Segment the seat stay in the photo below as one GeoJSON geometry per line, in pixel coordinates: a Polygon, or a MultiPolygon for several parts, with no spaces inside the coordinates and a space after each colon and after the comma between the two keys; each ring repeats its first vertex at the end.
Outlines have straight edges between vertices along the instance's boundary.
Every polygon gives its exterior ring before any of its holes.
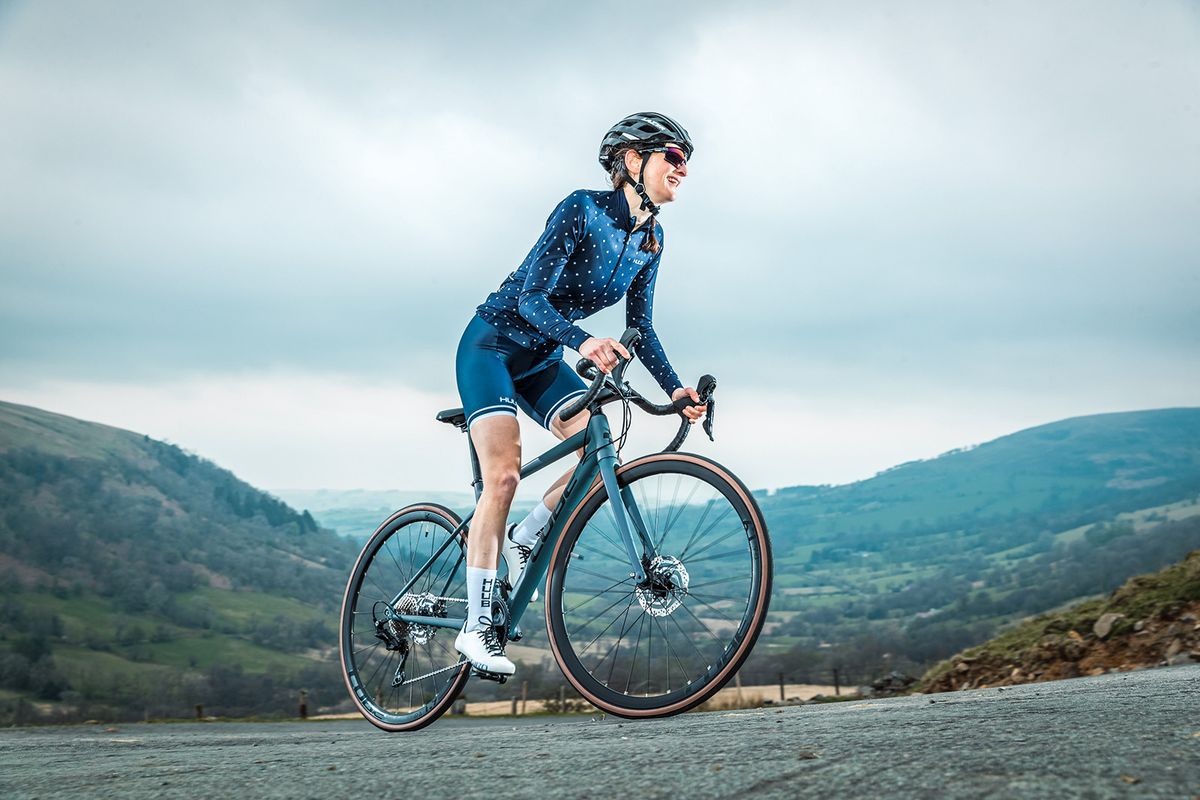
{"type": "MultiPolygon", "coordinates": [[[[459,525],[436,550],[424,564],[421,568],[415,571],[413,575],[404,586],[391,600],[390,605],[393,609],[399,602],[411,589],[415,584],[437,561],[445,550],[458,539],[459,535],[468,525],[469,521],[473,518],[474,510],[471,510],[459,525]]],[[[461,563],[462,557],[461,554],[456,566],[461,563]]]]}

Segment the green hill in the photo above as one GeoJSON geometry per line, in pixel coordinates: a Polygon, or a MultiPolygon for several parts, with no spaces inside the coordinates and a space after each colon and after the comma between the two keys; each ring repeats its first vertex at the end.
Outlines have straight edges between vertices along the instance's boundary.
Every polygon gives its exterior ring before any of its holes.
{"type": "MultiPolygon", "coordinates": [[[[106,718],[187,715],[198,702],[211,714],[277,713],[294,707],[296,691],[307,689],[311,707],[342,703],[344,691],[332,656],[338,601],[357,547],[283,502],[242,482],[230,472],[176,447],[135,433],[0,402],[0,722],[33,709],[47,719],[59,712],[106,718]]],[[[867,680],[895,667],[915,672],[987,638],[1008,623],[1079,598],[1110,591],[1133,574],[1159,569],[1200,546],[1200,409],[1170,409],[1078,418],[1035,428],[926,461],[908,463],[848,486],[795,487],[759,495],[775,541],[776,587],[766,634],[742,673],[747,683],[774,683],[781,672],[791,681],[828,682],[835,667],[846,682],[867,680]]]]}
{"type": "Polygon", "coordinates": [[[1070,419],[1018,432],[987,443],[890,469],[868,480],[844,486],[793,487],[759,497],[776,543],[777,592],[772,600],[773,636],[758,658],[761,671],[807,669],[815,679],[837,667],[857,681],[897,667],[918,671],[960,649],[984,640],[1003,624],[1081,597],[1111,590],[1132,575],[1175,562],[1200,543],[1200,409],[1185,408],[1100,415],[1070,419]]]}
{"type": "Polygon", "coordinates": [[[4,691],[90,710],[93,715],[180,715],[201,702],[213,713],[242,713],[290,708],[297,688],[314,690],[318,702],[337,702],[341,689],[330,657],[338,602],[356,547],[278,500],[251,487],[226,470],[173,446],[135,433],[8,403],[0,403],[0,654],[4,691]]]}

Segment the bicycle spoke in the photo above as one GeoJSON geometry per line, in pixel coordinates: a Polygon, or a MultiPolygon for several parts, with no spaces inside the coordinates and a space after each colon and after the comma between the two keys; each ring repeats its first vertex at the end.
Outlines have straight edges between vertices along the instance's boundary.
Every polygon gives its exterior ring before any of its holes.
{"type": "Polygon", "coordinates": [[[741,550],[731,551],[719,554],[706,556],[699,559],[689,558],[687,562],[687,566],[691,567],[698,563],[715,560],[739,556],[745,558],[747,552],[746,548],[741,550]]]}
{"type": "Polygon", "coordinates": [[[628,579],[619,581],[595,593],[579,604],[573,607],[570,612],[564,611],[564,614],[573,612],[600,596],[602,594],[609,593],[618,586],[628,582],[628,579]]]}
{"type": "MultiPolygon", "coordinates": [[[[702,522],[698,522],[696,526],[697,530],[681,552],[680,558],[687,554],[693,544],[697,543],[702,539],[727,517],[732,510],[732,507],[727,507],[721,515],[715,519],[702,531],[699,530],[702,522]]],[[[743,532],[743,529],[739,528],[733,532],[743,532]]]]}

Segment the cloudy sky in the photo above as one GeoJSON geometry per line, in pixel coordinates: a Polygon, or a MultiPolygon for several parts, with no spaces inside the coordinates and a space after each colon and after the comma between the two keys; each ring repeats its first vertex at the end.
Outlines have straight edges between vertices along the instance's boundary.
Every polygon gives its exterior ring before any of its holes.
{"type": "MultiPolygon", "coordinates": [[[[432,419],[438,409],[458,405],[453,376],[454,345],[475,307],[522,259],[558,200],[576,187],[602,187],[595,151],[605,129],[627,112],[655,108],[682,120],[698,146],[679,200],[662,215],[667,241],[657,294],[656,327],[685,380],[709,371],[720,379],[718,439],[694,447],[730,465],[755,487],[854,481],[895,464],[1069,416],[1200,403],[1200,5],[1158,2],[692,3],[642,8],[560,3],[164,3],[0,2],[0,398],[145,432],[207,457],[263,488],[466,488],[463,437],[432,419]]],[[[671,426],[636,417],[632,451],[662,446],[671,426]]],[[[586,323],[592,333],[617,336],[624,325],[619,306],[586,323]]],[[[529,425],[528,452],[551,441],[529,425]]]]}

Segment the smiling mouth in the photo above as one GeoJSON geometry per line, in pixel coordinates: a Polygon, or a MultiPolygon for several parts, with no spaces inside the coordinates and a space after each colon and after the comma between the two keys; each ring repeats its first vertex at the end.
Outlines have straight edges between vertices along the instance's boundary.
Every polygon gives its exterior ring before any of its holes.
{"type": "Polygon", "coordinates": [[[675,177],[667,177],[666,179],[667,183],[673,187],[678,187],[680,184],[680,180],[675,177]]]}

